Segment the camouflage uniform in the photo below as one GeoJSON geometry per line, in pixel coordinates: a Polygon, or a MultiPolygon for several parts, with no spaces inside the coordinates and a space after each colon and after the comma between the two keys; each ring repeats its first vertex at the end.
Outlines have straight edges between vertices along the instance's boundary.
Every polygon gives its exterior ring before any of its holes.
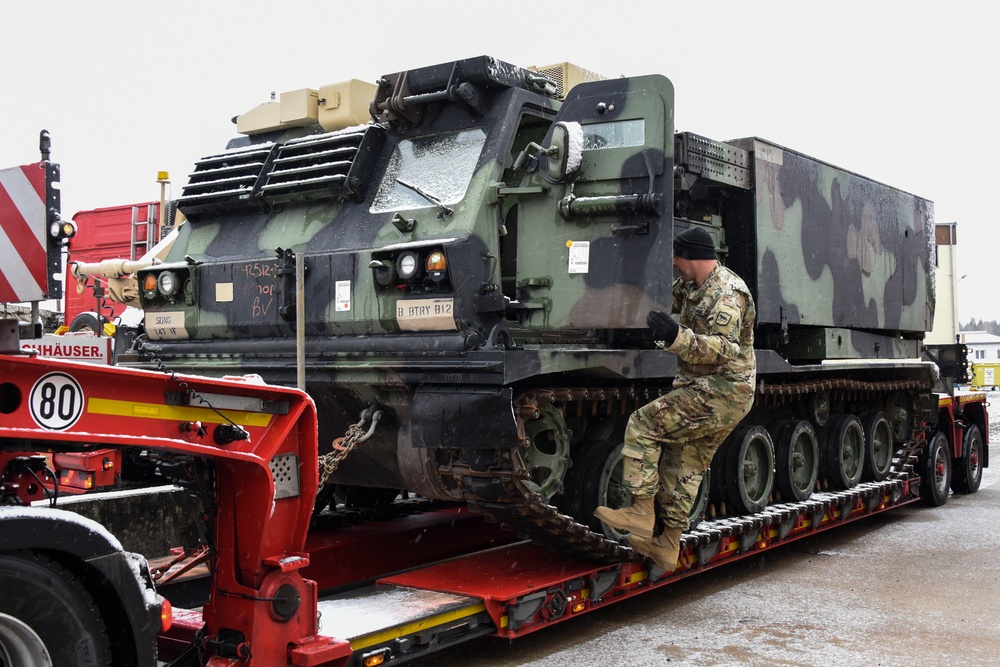
{"type": "Polygon", "coordinates": [[[756,373],[753,330],[756,312],[752,297],[742,278],[719,264],[701,287],[678,278],[673,285],[673,312],[679,311],[681,327],[675,340],[667,349],[678,355],[678,370],[672,391],[639,409],[630,417],[624,440],[624,484],[636,497],[647,498],[655,494],[662,509],[661,516],[666,526],[687,529],[688,517],[703,476],[720,444],[750,410],[753,400],[756,373]]]}

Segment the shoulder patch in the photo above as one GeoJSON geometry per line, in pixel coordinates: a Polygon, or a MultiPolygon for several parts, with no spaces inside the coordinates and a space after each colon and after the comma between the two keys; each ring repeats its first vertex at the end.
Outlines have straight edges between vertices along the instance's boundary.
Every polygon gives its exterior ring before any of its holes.
{"type": "Polygon", "coordinates": [[[716,320],[716,324],[721,326],[725,326],[729,324],[732,318],[730,314],[725,312],[720,312],[717,316],[716,320]]]}

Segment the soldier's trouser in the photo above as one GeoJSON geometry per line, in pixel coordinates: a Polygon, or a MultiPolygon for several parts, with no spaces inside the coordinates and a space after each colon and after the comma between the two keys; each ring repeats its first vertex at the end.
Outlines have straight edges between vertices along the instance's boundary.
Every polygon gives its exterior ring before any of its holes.
{"type": "Polygon", "coordinates": [[[626,430],[623,449],[623,485],[637,497],[656,496],[662,509],[661,516],[666,526],[687,529],[688,519],[704,473],[708,468],[718,447],[748,412],[752,403],[752,389],[747,396],[710,396],[697,387],[681,387],[661,396],[635,411],[630,418],[626,430]]]}

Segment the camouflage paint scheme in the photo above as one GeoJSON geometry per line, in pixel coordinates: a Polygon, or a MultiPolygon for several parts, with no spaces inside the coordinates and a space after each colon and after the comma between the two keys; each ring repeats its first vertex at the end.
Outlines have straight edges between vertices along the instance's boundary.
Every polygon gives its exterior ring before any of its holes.
{"type": "MultiPolygon", "coordinates": [[[[522,390],[553,385],[667,387],[677,368],[675,355],[656,348],[645,325],[647,311],[669,307],[673,229],[700,223],[718,239],[721,255],[750,285],[760,309],[759,372],[796,374],[796,345],[808,362],[819,345],[829,352],[831,338],[815,342],[811,336],[833,330],[833,339],[873,336],[883,356],[905,337],[920,338],[920,323],[932,321],[933,301],[925,234],[932,217],[928,203],[787,151],[781,164],[758,157],[741,165],[711,158],[712,169],[697,167],[677,153],[687,135],[674,135],[672,84],[659,74],[578,84],[562,101],[529,71],[485,56],[383,76],[373,105],[373,124],[330,132],[313,125],[235,139],[224,152],[200,160],[179,205],[189,221],[165,264],[143,271],[138,281],[172,272],[181,288],[168,295],[152,290],[141,292],[147,328],[135,363],[213,375],[257,373],[273,383],[295,384],[295,253],[304,260],[306,386],[319,406],[321,444],[343,435],[365,407],[376,403],[386,414],[371,440],[345,460],[334,479],[339,483],[412,490],[428,497],[456,498],[461,492],[439,474],[439,452],[520,445],[514,399],[522,390]],[[549,159],[532,146],[549,147],[554,121],[581,123],[584,136],[579,170],[555,181],[545,174],[549,159]],[[398,264],[411,251],[420,267],[434,251],[446,255],[446,272],[420,270],[410,281],[397,277],[398,264]],[[816,248],[803,244],[833,223],[828,240],[816,248]],[[306,177],[284,167],[305,154],[306,177]],[[780,336],[785,320],[793,335],[804,324],[805,338],[780,336]],[[790,289],[800,283],[832,297],[790,289]],[[896,300],[883,309],[879,293],[896,300]],[[531,158],[513,168],[526,149],[531,158]],[[872,208],[860,205],[868,191],[872,208]]],[[[733,157],[743,149],[711,141],[733,157]]],[[[866,356],[856,345],[845,357],[866,356]]]]}
{"type": "MultiPolygon", "coordinates": [[[[794,340],[788,352],[798,358],[891,358],[895,356],[917,357],[919,352],[914,344],[894,353],[893,341],[901,336],[914,341],[932,328],[934,307],[934,206],[928,201],[754,137],[730,142],[753,153],[755,255],[756,265],[734,260],[732,265],[748,282],[755,283],[759,324],[835,328],[850,331],[885,332],[886,336],[877,347],[860,336],[842,350],[826,347],[822,356],[799,351],[794,340]]],[[[802,341],[816,330],[801,330],[802,341]]],[[[730,237],[733,243],[744,238],[739,232],[730,237]]]]}

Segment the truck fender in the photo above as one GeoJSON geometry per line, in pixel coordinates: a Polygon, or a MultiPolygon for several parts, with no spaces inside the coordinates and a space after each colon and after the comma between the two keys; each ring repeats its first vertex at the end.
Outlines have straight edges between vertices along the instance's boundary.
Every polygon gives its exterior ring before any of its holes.
{"type": "Polygon", "coordinates": [[[0,523],[3,527],[0,552],[44,552],[48,557],[72,568],[72,563],[83,564],[101,576],[83,575],[82,579],[94,598],[99,601],[102,613],[111,623],[128,624],[134,646],[133,658],[138,665],[156,666],[156,639],[160,631],[160,599],[156,594],[143,556],[125,551],[120,542],[101,524],[72,512],[46,507],[0,507],[0,523]]]}

